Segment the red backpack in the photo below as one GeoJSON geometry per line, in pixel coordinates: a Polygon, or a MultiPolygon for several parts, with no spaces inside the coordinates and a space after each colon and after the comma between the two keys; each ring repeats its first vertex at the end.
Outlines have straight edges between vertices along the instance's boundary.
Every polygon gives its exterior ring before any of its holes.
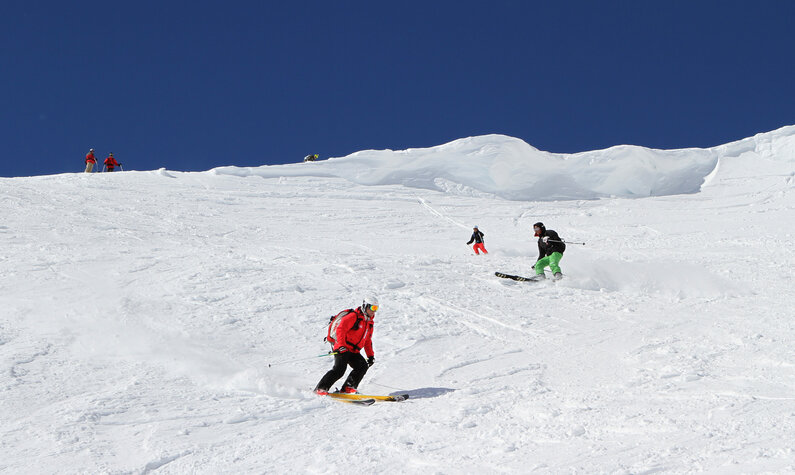
{"type": "Polygon", "coordinates": [[[354,312],[354,309],[346,309],[335,315],[331,317],[328,326],[327,335],[323,340],[330,343],[333,349],[336,343],[336,331],[339,324],[342,318],[343,317],[348,314],[354,312]]]}

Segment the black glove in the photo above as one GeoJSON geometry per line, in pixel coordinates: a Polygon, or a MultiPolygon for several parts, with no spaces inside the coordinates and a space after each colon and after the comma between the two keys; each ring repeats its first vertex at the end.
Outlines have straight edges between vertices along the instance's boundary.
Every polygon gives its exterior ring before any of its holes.
{"type": "Polygon", "coordinates": [[[348,351],[348,349],[346,347],[342,346],[343,347],[340,347],[335,351],[339,354],[341,354],[348,351]]]}
{"type": "Polygon", "coordinates": [[[367,360],[368,367],[371,367],[374,363],[374,356],[369,356],[367,360]]]}

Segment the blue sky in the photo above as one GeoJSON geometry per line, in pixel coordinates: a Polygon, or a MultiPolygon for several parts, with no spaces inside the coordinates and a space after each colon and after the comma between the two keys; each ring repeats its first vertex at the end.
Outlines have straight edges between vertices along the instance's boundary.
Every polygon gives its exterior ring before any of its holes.
{"type": "Polygon", "coordinates": [[[344,1],[330,2],[210,1],[72,2],[5,0],[0,6],[0,154],[0,176],[22,176],[82,171],[85,152],[92,146],[102,159],[111,151],[127,169],[205,170],[224,165],[253,166],[301,161],[304,155],[342,156],[364,149],[400,149],[434,146],[462,137],[494,133],[517,137],[542,150],[569,153],[632,144],[656,148],[710,147],[795,123],[795,1],[613,1],[344,1]]]}

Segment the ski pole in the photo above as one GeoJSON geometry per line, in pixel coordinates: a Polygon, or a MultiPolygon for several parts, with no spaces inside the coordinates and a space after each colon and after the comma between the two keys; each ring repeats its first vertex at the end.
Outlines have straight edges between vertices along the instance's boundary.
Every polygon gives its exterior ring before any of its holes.
{"type": "Polygon", "coordinates": [[[549,240],[549,242],[557,242],[569,244],[585,245],[585,243],[583,242],[575,242],[560,240],[549,240]]]}
{"type": "Polygon", "coordinates": [[[270,363],[269,362],[268,367],[270,367],[274,365],[278,365],[309,360],[314,358],[330,356],[338,354],[337,352],[329,352],[327,353],[326,353],[310,357],[290,360],[277,362],[275,363],[270,363]]]}

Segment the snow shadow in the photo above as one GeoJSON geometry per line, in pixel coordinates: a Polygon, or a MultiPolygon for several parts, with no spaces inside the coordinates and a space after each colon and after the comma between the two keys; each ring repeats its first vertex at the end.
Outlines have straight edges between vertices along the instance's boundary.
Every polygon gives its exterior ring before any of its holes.
{"type": "Polygon", "coordinates": [[[422,388],[406,391],[400,391],[393,394],[408,394],[410,399],[417,399],[438,397],[456,390],[452,388],[434,388],[431,387],[427,388],[422,388]]]}

